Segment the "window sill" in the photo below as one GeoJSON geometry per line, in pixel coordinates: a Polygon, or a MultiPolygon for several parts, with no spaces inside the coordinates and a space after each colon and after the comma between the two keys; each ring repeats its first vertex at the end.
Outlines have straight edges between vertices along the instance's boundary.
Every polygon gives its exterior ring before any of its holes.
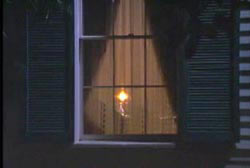
{"type": "Polygon", "coordinates": [[[74,142],[74,146],[77,147],[88,147],[93,148],[97,147],[111,148],[162,148],[160,149],[164,148],[173,149],[176,147],[176,144],[172,142],[135,142],[129,141],[131,142],[125,141],[96,141],[90,140],[92,141],[87,140],[85,141],[74,142]]]}

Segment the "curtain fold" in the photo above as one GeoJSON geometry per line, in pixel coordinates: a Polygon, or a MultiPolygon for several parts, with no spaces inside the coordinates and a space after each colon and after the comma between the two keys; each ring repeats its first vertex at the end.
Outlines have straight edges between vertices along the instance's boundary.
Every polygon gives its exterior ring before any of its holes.
{"type": "MultiPolygon", "coordinates": [[[[155,35],[157,39],[146,39],[108,40],[103,43],[101,49],[93,45],[91,50],[86,46],[86,54],[94,65],[87,65],[92,67],[87,73],[89,84],[97,86],[110,86],[125,85],[132,86],[136,85],[147,86],[159,85],[167,87],[141,87],[123,88],[128,93],[129,97],[128,102],[123,106],[128,117],[123,117],[120,112],[119,102],[116,100],[115,96],[122,88],[107,88],[85,89],[84,109],[85,133],[94,134],[177,134],[177,124],[175,120],[176,113],[175,108],[176,66],[175,58],[178,47],[178,38],[173,41],[169,41],[171,35],[168,31],[164,37],[160,37],[158,33],[163,31],[160,22],[154,21],[155,13],[151,12],[157,9],[149,8],[146,9],[146,0],[116,0],[114,4],[114,14],[113,31],[114,35],[155,35]],[[147,12],[148,18],[145,12],[147,12]]],[[[167,25],[177,18],[165,17],[167,25]]],[[[167,27],[167,31],[172,28],[179,28],[172,24],[172,27],[167,27]]],[[[176,24],[178,24],[182,21],[181,19],[176,24]]],[[[172,13],[177,12],[173,10],[172,13]]]]}

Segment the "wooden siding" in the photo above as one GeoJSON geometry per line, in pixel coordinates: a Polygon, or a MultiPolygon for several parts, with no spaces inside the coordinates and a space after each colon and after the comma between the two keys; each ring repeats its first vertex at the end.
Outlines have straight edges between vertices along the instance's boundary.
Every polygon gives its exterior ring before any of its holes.
{"type": "Polygon", "coordinates": [[[236,145],[236,149],[233,153],[225,168],[249,168],[250,166],[250,72],[250,47],[249,49],[250,43],[250,35],[246,35],[250,33],[250,10],[248,9],[244,9],[240,10],[239,39],[239,47],[240,45],[239,52],[239,70],[240,74],[239,79],[240,88],[239,92],[240,100],[239,104],[240,116],[240,140],[239,142],[234,145],[236,145]]]}

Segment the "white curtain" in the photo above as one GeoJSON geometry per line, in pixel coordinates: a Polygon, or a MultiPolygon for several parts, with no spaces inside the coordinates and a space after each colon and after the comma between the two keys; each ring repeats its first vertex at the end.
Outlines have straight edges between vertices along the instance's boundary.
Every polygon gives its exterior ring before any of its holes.
{"type": "MultiPolygon", "coordinates": [[[[124,106],[127,117],[123,117],[120,113],[119,104],[114,96],[119,93],[122,88],[106,88],[86,89],[87,94],[84,101],[84,110],[85,132],[92,134],[173,134],[177,133],[177,124],[174,119],[175,115],[173,104],[170,103],[170,99],[168,89],[163,87],[145,87],[127,88],[123,88],[129,94],[129,100],[124,106]]],[[[161,85],[168,85],[163,72],[159,61],[159,57],[152,39],[125,39],[117,39],[113,42],[112,40],[106,40],[104,50],[101,56],[97,57],[96,65],[90,75],[92,75],[91,80],[91,85],[100,86],[126,85],[130,86],[137,85],[146,86],[161,85]]],[[[149,22],[145,17],[145,0],[116,0],[115,4],[114,31],[114,35],[126,35],[130,34],[139,35],[151,34],[149,22]]],[[[92,53],[96,53],[94,47],[92,53]]]]}

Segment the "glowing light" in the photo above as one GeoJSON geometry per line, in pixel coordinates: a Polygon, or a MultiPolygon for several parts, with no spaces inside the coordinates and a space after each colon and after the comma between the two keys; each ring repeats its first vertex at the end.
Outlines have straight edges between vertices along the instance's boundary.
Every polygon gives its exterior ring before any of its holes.
{"type": "Polygon", "coordinates": [[[129,96],[124,90],[123,88],[116,96],[117,100],[118,98],[119,103],[118,108],[120,110],[116,111],[124,118],[129,118],[129,116],[126,111],[125,108],[125,107],[128,102],[129,96]]]}
{"type": "Polygon", "coordinates": [[[128,94],[123,90],[122,91],[121,90],[119,94],[118,92],[117,98],[121,103],[125,102],[128,98],[128,94]]]}

